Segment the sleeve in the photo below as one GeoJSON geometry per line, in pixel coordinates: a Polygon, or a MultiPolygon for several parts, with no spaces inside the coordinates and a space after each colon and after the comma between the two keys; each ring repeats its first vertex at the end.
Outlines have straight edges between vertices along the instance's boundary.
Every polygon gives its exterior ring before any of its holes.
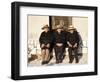
{"type": "Polygon", "coordinates": [[[63,41],[65,45],[66,43],[66,32],[64,30],[63,35],[63,41]]]}
{"type": "Polygon", "coordinates": [[[69,40],[69,33],[66,33],[66,42],[70,41],[69,40]]]}
{"type": "Polygon", "coordinates": [[[68,32],[65,32],[65,42],[66,48],[68,45],[67,43],[68,39],[67,41],[68,37],[67,39],[68,35],[68,32]]]}
{"type": "Polygon", "coordinates": [[[67,42],[68,33],[66,31],[65,35],[66,41],[67,42]]]}
{"type": "Polygon", "coordinates": [[[57,33],[53,32],[53,38],[52,36],[53,40],[53,44],[56,44],[56,34],[57,33]]]}
{"type": "Polygon", "coordinates": [[[79,37],[79,46],[82,47],[83,45],[83,43],[81,35],[78,33],[79,37]]]}
{"type": "Polygon", "coordinates": [[[76,33],[76,41],[78,45],[79,43],[79,35],[80,34],[76,33]]]}
{"type": "Polygon", "coordinates": [[[53,39],[53,35],[51,31],[49,34],[49,42],[52,43],[53,39]]]}
{"type": "Polygon", "coordinates": [[[43,40],[42,36],[43,38],[43,33],[41,33],[39,40],[40,44],[42,44],[43,40]]]}

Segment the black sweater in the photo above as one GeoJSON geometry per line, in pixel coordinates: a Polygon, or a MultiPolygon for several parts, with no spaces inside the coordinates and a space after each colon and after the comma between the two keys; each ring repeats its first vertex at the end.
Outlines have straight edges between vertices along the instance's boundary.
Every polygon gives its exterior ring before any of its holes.
{"type": "Polygon", "coordinates": [[[74,45],[76,42],[78,46],[79,42],[79,36],[77,32],[75,30],[74,33],[72,33],[68,32],[66,37],[67,41],[68,42],[72,45],[74,45]]]}
{"type": "Polygon", "coordinates": [[[54,33],[54,43],[56,44],[57,43],[61,43],[65,44],[66,42],[66,37],[64,36],[66,36],[65,33],[66,32],[61,31],[63,32],[59,33],[56,31],[54,33]]]}
{"type": "Polygon", "coordinates": [[[39,39],[40,44],[45,44],[52,43],[52,34],[49,30],[48,32],[42,32],[39,39]]]}

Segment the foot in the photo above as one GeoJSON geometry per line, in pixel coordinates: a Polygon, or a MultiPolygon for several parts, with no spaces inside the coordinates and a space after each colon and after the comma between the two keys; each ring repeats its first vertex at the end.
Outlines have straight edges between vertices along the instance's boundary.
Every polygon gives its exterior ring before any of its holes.
{"type": "Polygon", "coordinates": [[[50,56],[50,58],[47,62],[47,64],[50,62],[53,57],[54,56],[50,56]]]}
{"type": "Polygon", "coordinates": [[[62,60],[59,60],[59,63],[62,63],[62,60]]]}
{"type": "Polygon", "coordinates": [[[44,65],[45,63],[45,61],[41,61],[43,62],[40,64],[44,65]]]}
{"type": "Polygon", "coordinates": [[[56,64],[60,63],[58,62],[60,61],[56,61],[56,64]]]}
{"type": "Polygon", "coordinates": [[[77,63],[79,63],[79,61],[74,62],[77,63]]]}
{"type": "Polygon", "coordinates": [[[45,64],[48,64],[49,62],[50,61],[45,61],[45,64]]]}
{"type": "Polygon", "coordinates": [[[72,63],[72,61],[69,61],[69,63],[72,63]]]}

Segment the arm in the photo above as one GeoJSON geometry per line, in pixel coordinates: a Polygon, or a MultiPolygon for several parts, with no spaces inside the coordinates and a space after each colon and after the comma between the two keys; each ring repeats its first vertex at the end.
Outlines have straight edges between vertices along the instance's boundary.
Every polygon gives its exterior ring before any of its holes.
{"type": "Polygon", "coordinates": [[[79,34],[77,32],[76,37],[76,41],[78,47],[79,44],[79,34]]]}
{"type": "Polygon", "coordinates": [[[67,41],[68,46],[71,47],[73,46],[71,45],[70,42],[67,41]]]}
{"type": "Polygon", "coordinates": [[[41,33],[39,40],[40,44],[42,44],[43,40],[42,36],[43,38],[43,33],[41,33]]]}
{"type": "Polygon", "coordinates": [[[44,47],[43,40],[43,34],[42,32],[39,39],[40,45],[40,47],[44,47]]]}
{"type": "Polygon", "coordinates": [[[70,36],[68,32],[66,35],[66,39],[67,45],[68,47],[72,47],[72,46],[69,41],[70,36]]]}
{"type": "Polygon", "coordinates": [[[76,48],[77,47],[77,43],[75,43],[73,47],[76,48]]]}
{"type": "Polygon", "coordinates": [[[79,43],[79,36],[77,32],[76,35],[76,42],[73,47],[76,48],[74,47],[78,47],[79,43]]]}

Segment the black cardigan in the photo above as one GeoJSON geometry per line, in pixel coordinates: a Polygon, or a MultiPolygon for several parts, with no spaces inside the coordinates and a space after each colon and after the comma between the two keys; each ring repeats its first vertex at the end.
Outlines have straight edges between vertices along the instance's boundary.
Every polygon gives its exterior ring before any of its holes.
{"type": "Polygon", "coordinates": [[[45,44],[52,43],[52,34],[49,30],[48,32],[42,32],[39,39],[40,44],[45,44]]]}
{"type": "Polygon", "coordinates": [[[72,45],[76,44],[75,43],[79,44],[79,36],[77,32],[75,30],[74,33],[72,33],[68,32],[66,37],[67,41],[68,42],[72,45]]]}

